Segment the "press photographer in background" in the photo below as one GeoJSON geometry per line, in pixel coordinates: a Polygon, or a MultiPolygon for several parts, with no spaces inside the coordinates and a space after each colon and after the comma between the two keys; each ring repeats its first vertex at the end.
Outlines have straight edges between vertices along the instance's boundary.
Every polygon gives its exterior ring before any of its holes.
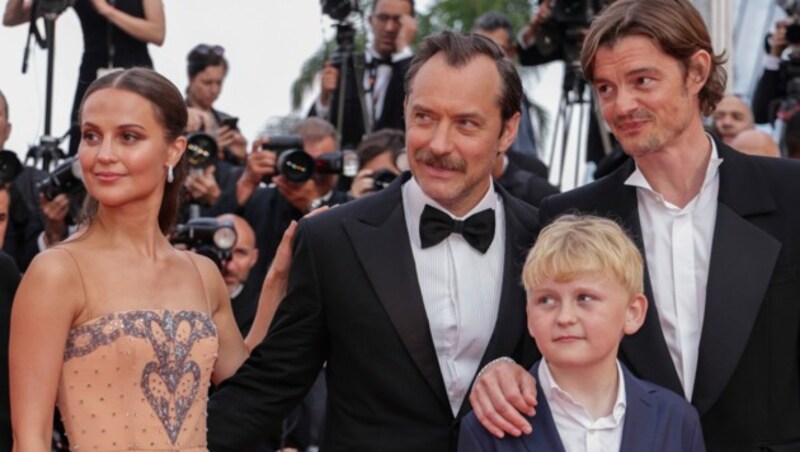
{"type": "Polygon", "coordinates": [[[772,123],[777,119],[784,121],[795,111],[800,100],[800,24],[798,20],[800,16],[800,2],[793,0],[786,0],[778,3],[782,4],[789,18],[776,21],[774,31],[765,38],[764,70],[756,86],[752,100],[752,106],[755,122],[759,124],[772,123]]]}
{"type": "Polygon", "coordinates": [[[230,201],[219,203],[224,192],[233,193],[237,179],[241,173],[240,165],[245,161],[247,141],[238,129],[238,118],[218,110],[213,106],[220,94],[229,66],[222,47],[218,45],[198,44],[187,55],[187,72],[189,83],[186,89],[186,101],[189,113],[187,132],[191,134],[201,132],[214,139],[213,146],[204,145],[213,152],[201,167],[202,171],[191,171],[185,182],[187,190],[191,197],[190,201],[199,205],[202,216],[215,216],[233,211],[235,207],[230,201]]]}
{"type": "MultiPolygon", "coordinates": [[[[365,134],[385,128],[404,130],[403,103],[405,95],[404,80],[412,55],[410,45],[416,36],[417,24],[414,18],[414,0],[373,0],[369,21],[372,37],[363,55],[357,54],[349,62],[344,90],[345,94],[341,130],[341,147],[346,148],[355,148],[365,134]],[[371,126],[365,129],[365,118],[371,126]],[[361,85],[361,90],[356,83],[357,79],[361,85]],[[362,112],[362,101],[366,110],[362,112]]],[[[334,126],[338,126],[339,116],[338,109],[341,90],[340,79],[342,54],[339,50],[326,64],[321,75],[321,93],[309,115],[328,119],[334,126]]],[[[350,11],[340,5],[351,2],[328,1],[323,3],[324,11],[350,11]]],[[[345,32],[338,35],[337,40],[343,39],[352,41],[354,35],[342,36],[345,32]]],[[[335,18],[345,23],[346,14],[339,15],[334,12],[335,18]]],[[[353,33],[352,24],[349,24],[348,31],[353,33]]]]}
{"type": "MultiPolygon", "coordinates": [[[[78,16],[83,34],[84,48],[70,119],[71,124],[69,154],[75,156],[80,142],[80,133],[77,124],[77,112],[84,94],[90,83],[105,71],[121,68],[140,67],[152,68],[153,64],[147,48],[148,42],[161,46],[165,38],[165,22],[163,6],[161,0],[61,0],[65,8],[68,4],[73,7],[78,16]]],[[[29,22],[33,0],[8,0],[2,23],[7,26],[14,26],[29,22]]]]}
{"type": "MultiPolygon", "coordinates": [[[[519,47],[518,55],[520,64],[524,66],[535,66],[556,61],[565,61],[565,74],[562,88],[565,96],[570,92],[575,92],[576,88],[585,84],[578,60],[583,40],[595,15],[615,0],[539,0],[538,8],[527,25],[518,35],[519,47]]],[[[610,140],[610,135],[602,129],[593,101],[590,105],[588,129],[586,140],[586,159],[599,165],[596,178],[614,169],[620,162],[611,158],[612,144],[606,150],[607,136],[610,140]]],[[[621,150],[617,149],[616,155],[623,156],[621,150]]],[[[591,89],[586,85],[585,90],[591,89]]]]}
{"type": "Polygon", "coordinates": [[[337,151],[335,130],[331,124],[321,118],[305,118],[292,130],[293,136],[279,136],[262,137],[255,140],[244,171],[237,182],[236,195],[238,210],[256,232],[256,242],[258,250],[258,261],[250,277],[262,281],[284,231],[293,220],[298,220],[307,213],[319,207],[338,205],[351,199],[346,193],[336,189],[337,173],[352,177],[357,173],[357,162],[350,161],[356,156],[337,151]],[[349,157],[347,172],[343,166],[344,155],[349,157]]]}
{"type": "Polygon", "coordinates": [[[359,158],[360,170],[353,181],[349,194],[356,199],[375,192],[388,186],[401,172],[409,170],[405,148],[405,140],[403,131],[388,129],[384,129],[365,136],[355,151],[359,158]]]}

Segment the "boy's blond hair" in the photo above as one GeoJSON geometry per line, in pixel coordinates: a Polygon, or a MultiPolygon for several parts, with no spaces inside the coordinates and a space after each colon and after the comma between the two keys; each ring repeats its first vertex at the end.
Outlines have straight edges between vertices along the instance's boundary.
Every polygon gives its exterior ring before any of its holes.
{"type": "Polygon", "coordinates": [[[543,229],[537,239],[535,245],[528,254],[522,273],[522,278],[526,291],[532,290],[545,279],[552,279],[558,281],[566,281],[586,273],[601,273],[613,278],[629,291],[630,295],[643,292],[643,260],[638,248],[618,224],[608,219],[586,215],[563,215],[543,229]]]}

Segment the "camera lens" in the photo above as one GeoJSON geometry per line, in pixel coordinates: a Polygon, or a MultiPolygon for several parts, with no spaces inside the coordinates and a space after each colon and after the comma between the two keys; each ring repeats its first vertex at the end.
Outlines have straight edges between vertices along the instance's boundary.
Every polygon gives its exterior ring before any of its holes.
{"type": "Polygon", "coordinates": [[[310,179],[312,175],[315,164],[315,160],[310,155],[303,151],[297,150],[283,152],[279,155],[277,164],[278,172],[291,182],[296,183],[301,183],[310,179]]]}
{"type": "Polygon", "coordinates": [[[218,147],[215,139],[211,135],[201,132],[195,132],[187,136],[187,160],[190,166],[194,168],[204,168],[212,163],[218,152],[218,147]]]}

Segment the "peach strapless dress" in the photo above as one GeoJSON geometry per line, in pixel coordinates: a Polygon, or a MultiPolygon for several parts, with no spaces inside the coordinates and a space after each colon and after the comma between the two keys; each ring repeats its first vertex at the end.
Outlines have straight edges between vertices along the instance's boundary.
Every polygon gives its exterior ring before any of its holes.
{"type": "Polygon", "coordinates": [[[71,330],[67,341],[58,392],[57,402],[72,451],[206,451],[206,409],[209,384],[218,349],[217,330],[209,315],[198,311],[136,310],[112,313],[91,320],[71,330]]]}

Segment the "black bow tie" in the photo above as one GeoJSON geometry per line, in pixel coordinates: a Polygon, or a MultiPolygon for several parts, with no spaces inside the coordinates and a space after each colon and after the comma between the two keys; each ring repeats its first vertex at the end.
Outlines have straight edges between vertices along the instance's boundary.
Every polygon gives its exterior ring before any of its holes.
{"type": "Polygon", "coordinates": [[[376,68],[382,65],[393,66],[394,64],[391,58],[382,58],[373,56],[370,63],[372,67],[376,68]]]}
{"type": "Polygon", "coordinates": [[[444,240],[452,233],[460,233],[470,245],[483,254],[487,251],[493,240],[495,228],[495,214],[493,209],[487,209],[472,215],[464,220],[455,220],[447,214],[429,205],[426,205],[421,216],[420,229],[421,245],[423,249],[433,246],[444,240]]]}

